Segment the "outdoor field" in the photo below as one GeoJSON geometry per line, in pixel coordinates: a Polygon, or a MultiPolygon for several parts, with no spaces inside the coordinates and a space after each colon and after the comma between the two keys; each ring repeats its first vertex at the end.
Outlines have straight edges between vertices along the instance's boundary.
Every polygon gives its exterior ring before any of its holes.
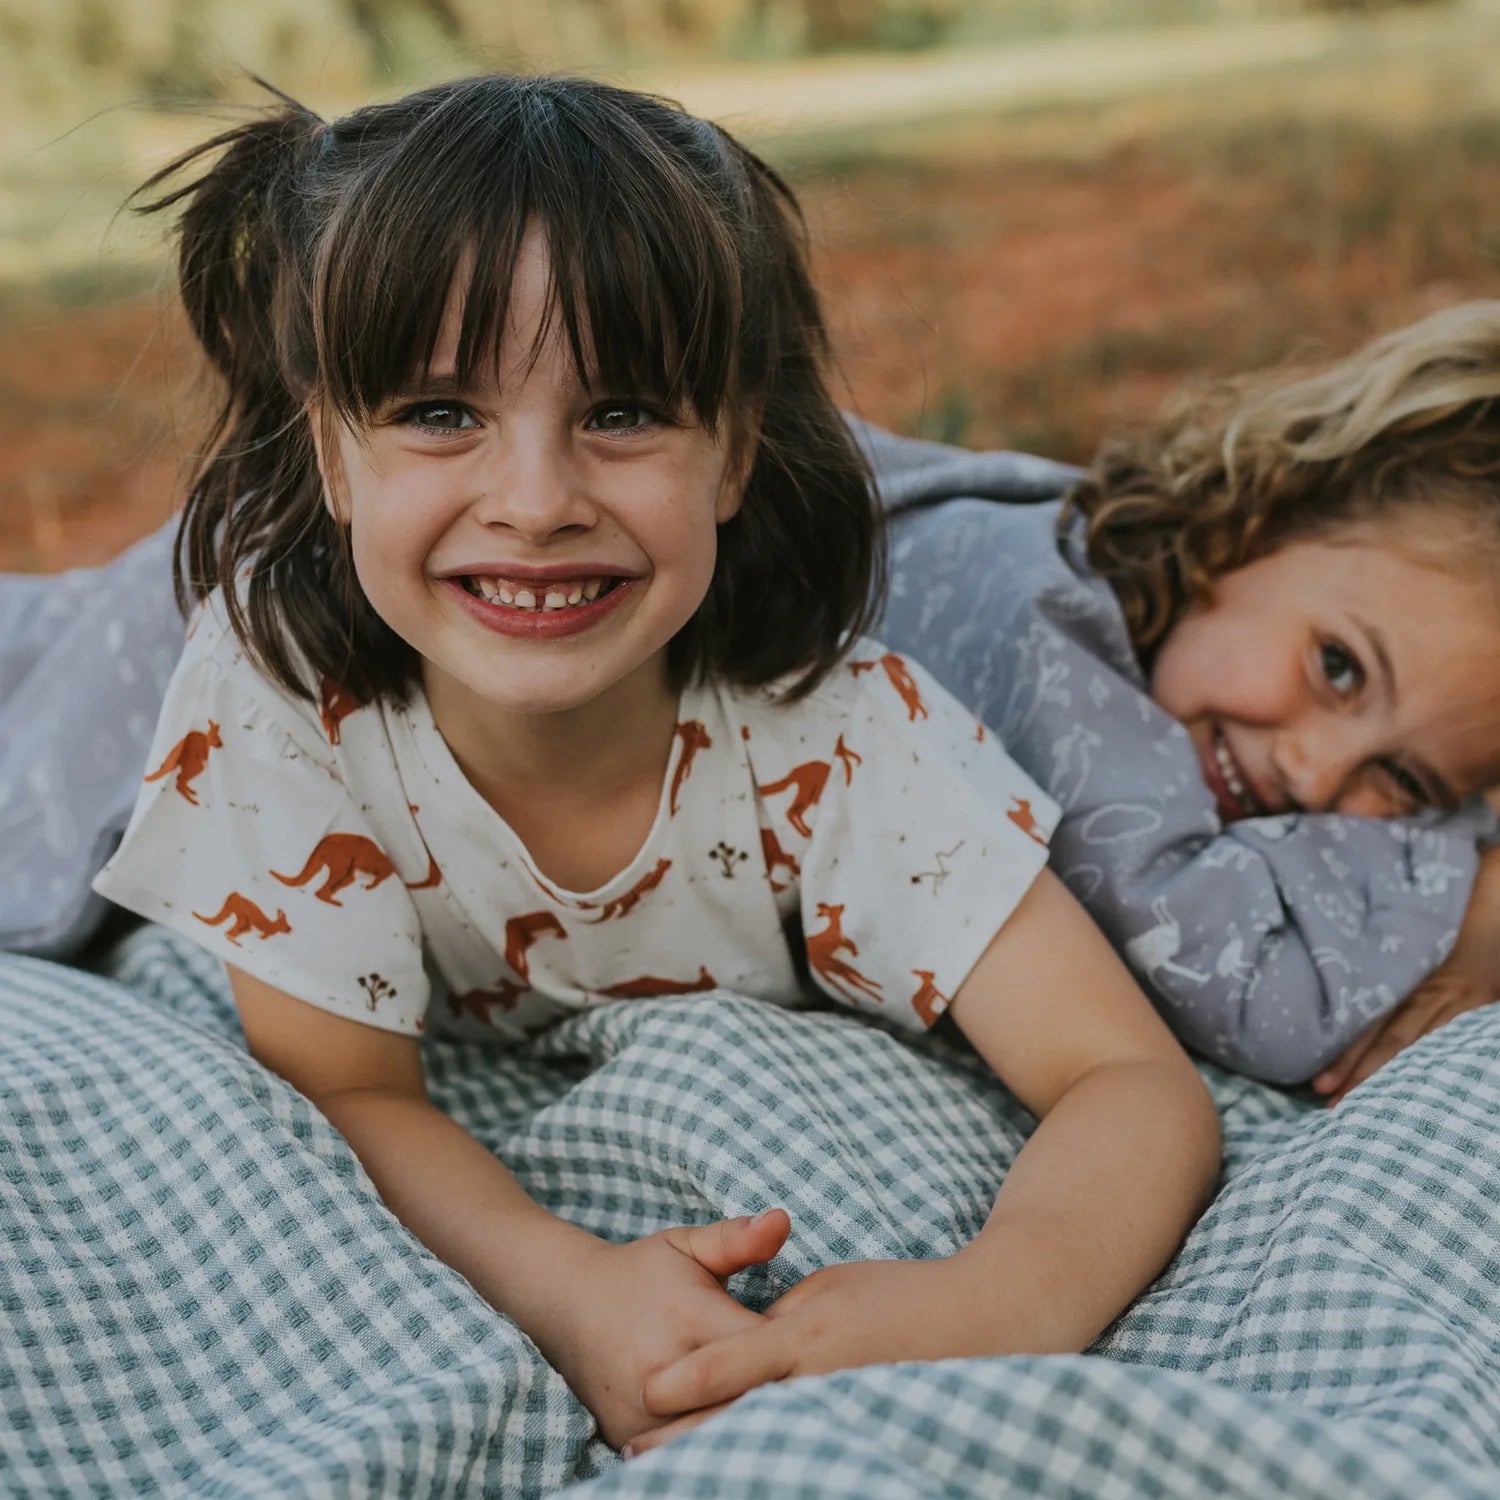
{"type": "MultiPolygon", "coordinates": [[[[1462,297],[1500,295],[1500,82],[1493,67],[1500,11],[1486,3],[1419,6],[1365,14],[1137,27],[916,51],[824,55],[709,68],[682,61],[630,73],[743,133],[788,173],[804,198],[849,408],[905,432],[1085,461],[1103,434],[1148,417],[1182,380],[1347,348],[1371,333],[1462,297]]],[[[218,124],[183,113],[118,112],[101,126],[79,100],[52,137],[32,127],[28,150],[0,161],[0,569],[51,570],[99,561],[166,518],[178,503],[205,407],[202,373],[165,289],[166,243],[111,215],[137,175],[218,124]],[[73,150],[72,125],[93,144],[73,150]]]]}

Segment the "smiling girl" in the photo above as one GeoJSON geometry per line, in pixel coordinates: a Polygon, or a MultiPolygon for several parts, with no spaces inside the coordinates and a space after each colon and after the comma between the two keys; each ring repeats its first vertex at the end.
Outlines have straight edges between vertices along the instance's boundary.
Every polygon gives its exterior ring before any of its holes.
{"type": "Polygon", "coordinates": [[[901,489],[910,513],[898,525],[885,638],[929,664],[1063,806],[1051,861],[1153,991],[1177,1032],[1200,1052],[1250,1075],[1340,1094],[1401,1045],[1457,1012],[1500,996],[1500,855],[1480,853],[1494,821],[1478,795],[1500,782],[1500,302],[1451,307],[1310,375],[1249,378],[1188,396],[1159,428],[1108,448],[1061,506],[1012,507],[965,500],[921,510],[922,492],[953,495],[941,455],[876,440],[894,488],[904,465],[924,478],[901,489]]]}
{"type": "Polygon", "coordinates": [[[821,375],[825,341],[793,199],[774,174],[721,130],[654,99],[580,81],[481,76],[323,122],[294,104],[209,142],[154,181],[222,151],[199,177],[147,207],[183,204],[179,285],[196,334],[227,387],[222,419],[182,517],[178,588],[197,604],[129,829],[97,887],[113,900],[186,933],[226,961],[251,1053],[312,1099],[348,1139],[388,1204],[414,1233],[535,1339],[617,1444],[653,1442],[761,1381],[876,1360],[1085,1347],[1162,1267],[1204,1201],[1217,1169],[1217,1120],[1194,1069],[1074,898],[1044,866],[1052,805],[985,730],[916,666],[859,634],[871,608],[881,549],[870,479],[821,375]],[[785,1008],[832,1002],[919,1032],[945,1012],[1043,1124],[1017,1159],[980,1234],[946,1261],[831,1266],[800,1283],[767,1318],[729,1297],[727,1277],[775,1254],[792,1227],[781,1210],[611,1245],[541,1210],[502,1164],[427,1100],[422,1035],[522,1040],[587,1007],[724,990],[785,1008]]]}

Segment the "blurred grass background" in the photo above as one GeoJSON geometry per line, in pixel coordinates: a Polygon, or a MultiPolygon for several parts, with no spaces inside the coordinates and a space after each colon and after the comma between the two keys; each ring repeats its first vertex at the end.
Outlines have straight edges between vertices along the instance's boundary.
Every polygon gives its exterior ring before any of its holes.
{"type": "Polygon", "coordinates": [[[130,186],[253,94],[242,73],[256,70],[325,113],[479,67],[562,67],[666,92],[742,134],[791,175],[808,208],[848,406],[904,432],[1085,460],[1105,431],[1143,420],[1181,379],[1347,349],[1373,332],[1460,297],[1500,294],[1500,0],[548,0],[148,0],[4,0],[0,8],[0,568],[53,569],[106,558],[174,509],[200,414],[201,375],[165,288],[166,245],[116,210],[130,186]]]}

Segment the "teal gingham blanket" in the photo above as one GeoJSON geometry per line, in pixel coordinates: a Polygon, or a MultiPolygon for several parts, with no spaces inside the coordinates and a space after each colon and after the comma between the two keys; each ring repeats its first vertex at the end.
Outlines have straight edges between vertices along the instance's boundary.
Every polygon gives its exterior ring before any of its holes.
{"type": "MultiPolygon", "coordinates": [[[[1426,1039],[1332,1113],[1215,1070],[1205,1070],[1226,1124],[1226,1186],[1167,1273],[1086,1357],[990,1359],[876,1367],[764,1388],[676,1444],[622,1466],[532,1344],[396,1224],[342,1140],[306,1101],[247,1058],[218,965],[162,930],[146,928],[115,952],[109,980],[28,959],[0,957],[0,1494],[230,1497],[632,1495],[821,1497],[1032,1496],[1100,1500],[1143,1496],[1403,1500],[1500,1495],[1500,1007],[1472,1014],[1426,1039]]],[[[974,1233],[1031,1121],[978,1064],[940,1038],[911,1045],[848,1016],[791,1014],[726,996],[620,1004],[577,1017],[519,1054],[453,1043],[428,1046],[434,1098],[506,1159],[542,1203],[613,1239],[784,1203],[796,1225],[785,1254],[733,1285],[755,1307],[830,1260],[944,1254],[974,1233]]]]}

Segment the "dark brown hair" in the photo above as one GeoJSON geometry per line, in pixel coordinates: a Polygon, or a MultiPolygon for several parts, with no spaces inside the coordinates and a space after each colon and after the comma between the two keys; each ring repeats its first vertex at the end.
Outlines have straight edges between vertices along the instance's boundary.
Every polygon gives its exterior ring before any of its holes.
{"type": "Polygon", "coordinates": [[[278,105],[190,151],[150,178],[132,200],[142,213],[180,208],[179,291],[200,344],[225,383],[223,402],[190,490],[178,537],[175,583],[183,608],[221,586],[236,634],[262,670],[297,695],[308,693],[295,656],[361,697],[404,697],[417,673],[417,655],[378,617],[356,585],[344,530],[327,514],[307,412],[310,400],[357,433],[380,405],[429,367],[450,294],[463,308],[456,374],[463,383],[497,354],[524,232],[538,225],[548,249],[557,312],[583,382],[687,407],[710,433],[753,446],[742,507],[721,529],[718,564],[706,600],[668,649],[675,682],[708,674],[755,687],[792,675],[792,695],[808,691],[835,663],[848,638],[866,628],[882,581],[883,547],[871,476],[826,387],[827,334],[808,269],[805,227],[793,194],[774,171],[720,128],[657,98],[577,79],[486,75],[444,84],[327,123],[275,89],[278,105]],[[213,163],[185,185],[165,188],[176,175],[210,157],[213,163]]]}
{"type": "Polygon", "coordinates": [[[1373,341],[1349,356],[1310,371],[1261,374],[1185,391],[1156,427],[1132,438],[1108,443],[1064,504],[1059,531],[1066,553],[1080,548],[1089,570],[1112,584],[1138,652],[1147,660],[1188,604],[1205,596],[1215,578],[1295,540],[1307,540],[1351,527],[1401,522],[1400,544],[1431,551],[1432,517],[1446,513],[1466,522],[1475,562],[1493,567],[1500,556],[1500,301],[1477,301],[1450,307],[1373,341]]]}

